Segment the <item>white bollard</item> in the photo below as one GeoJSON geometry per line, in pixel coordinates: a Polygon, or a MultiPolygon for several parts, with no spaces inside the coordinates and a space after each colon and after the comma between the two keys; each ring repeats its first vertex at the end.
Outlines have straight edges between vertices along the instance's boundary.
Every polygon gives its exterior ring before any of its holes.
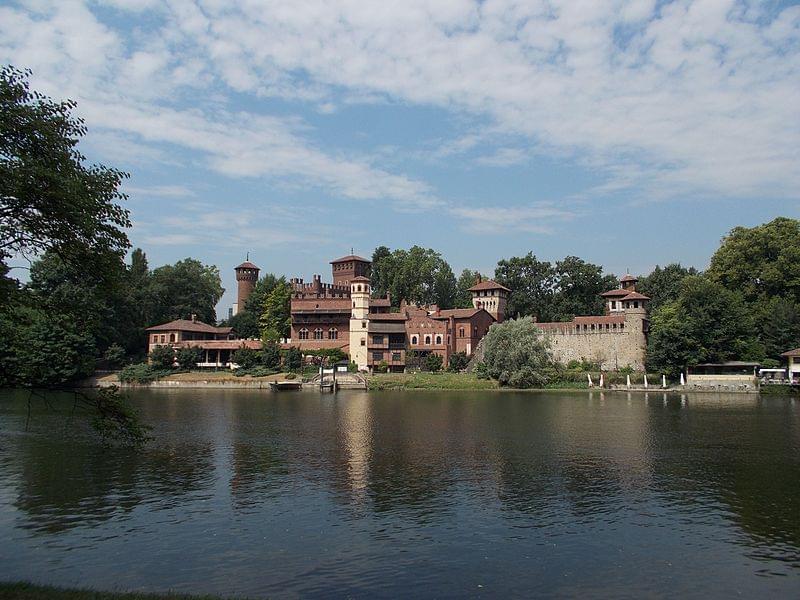
{"type": "Polygon", "coordinates": [[[593,382],[590,373],[587,373],[588,383],[590,388],[593,387],[593,382]]]}
{"type": "Polygon", "coordinates": [[[684,375],[681,371],[680,378],[680,385],[683,386],[685,385],[685,380],[684,375]]]}
{"type": "Polygon", "coordinates": [[[662,374],[662,388],[666,389],[667,387],[666,379],[665,375],[662,374]]]}
{"type": "Polygon", "coordinates": [[[628,389],[629,387],[630,389],[631,385],[630,375],[627,375],[627,379],[626,383],[628,389]]]}
{"type": "Polygon", "coordinates": [[[646,389],[648,388],[648,384],[647,375],[645,372],[644,377],[644,388],[646,389]]]}
{"type": "Polygon", "coordinates": [[[602,372],[601,371],[599,382],[599,387],[602,388],[603,388],[604,384],[604,376],[602,372]]]}

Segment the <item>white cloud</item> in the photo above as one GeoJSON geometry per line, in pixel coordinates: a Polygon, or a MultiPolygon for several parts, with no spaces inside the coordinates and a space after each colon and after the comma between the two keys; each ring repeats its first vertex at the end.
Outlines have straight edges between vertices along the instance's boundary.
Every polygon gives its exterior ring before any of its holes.
{"type": "Polygon", "coordinates": [[[578,214],[577,210],[568,208],[560,208],[551,203],[535,203],[527,206],[488,206],[476,207],[456,206],[450,207],[449,212],[461,221],[462,229],[470,233],[489,234],[499,234],[513,232],[548,234],[553,232],[552,222],[557,221],[564,221],[572,219],[578,214]]]}

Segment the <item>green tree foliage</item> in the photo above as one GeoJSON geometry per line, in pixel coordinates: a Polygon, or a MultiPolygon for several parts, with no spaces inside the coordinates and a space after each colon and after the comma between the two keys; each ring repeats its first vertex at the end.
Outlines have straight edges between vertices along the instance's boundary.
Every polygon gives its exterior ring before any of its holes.
{"type": "Polygon", "coordinates": [[[468,269],[464,269],[458,279],[456,285],[455,308],[470,308],[473,306],[472,301],[472,293],[468,290],[475,285],[479,279],[486,279],[477,271],[468,269]]]}
{"type": "Polygon", "coordinates": [[[271,369],[280,369],[281,363],[281,355],[279,346],[275,343],[269,342],[265,342],[261,352],[261,362],[264,367],[271,369]]]}
{"type": "Polygon", "coordinates": [[[800,220],[779,217],[768,223],[752,228],[736,227],[723,239],[720,247],[713,256],[707,274],[710,279],[721,284],[727,289],[740,291],[748,302],[762,301],[777,297],[789,299],[800,304],[800,220]]]}
{"type": "Polygon", "coordinates": [[[693,267],[686,268],[679,263],[672,263],[662,267],[657,265],[650,274],[640,279],[637,284],[637,291],[651,298],[649,305],[650,310],[654,311],[664,304],[674,301],[680,293],[682,282],[686,277],[699,275],[698,271],[693,267]]]}
{"type": "Polygon", "coordinates": [[[170,369],[173,367],[175,360],[175,351],[171,346],[165,345],[160,345],[154,347],[150,352],[149,357],[149,361],[155,368],[162,369],[170,369]]]}
{"type": "Polygon", "coordinates": [[[398,249],[389,253],[387,248],[379,247],[373,255],[371,283],[375,295],[380,296],[390,292],[393,306],[399,306],[401,300],[419,304],[437,304],[442,308],[451,308],[455,305],[456,289],[456,279],[448,263],[435,250],[414,246],[410,250],[398,249]]]}
{"type": "Polygon", "coordinates": [[[177,319],[188,319],[194,313],[200,321],[212,324],[216,323],[215,307],[224,292],[218,268],[212,265],[204,265],[196,259],[187,258],[172,265],[165,265],[152,271],[149,285],[154,305],[154,313],[151,318],[154,323],[162,323],[177,319]]]}
{"type": "Polygon", "coordinates": [[[555,379],[557,372],[556,366],[551,358],[549,341],[529,316],[518,319],[506,321],[492,326],[483,341],[484,353],[481,371],[505,386],[520,388],[542,387],[555,379]]]}
{"type": "Polygon", "coordinates": [[[284,353],[284,361],[286,369],[290,371],[296,371],[302,368],[302,354],[299,348],[295,347],[291,347],[284,353]]]}
{"type": "Polygon", "coordinates": [[[507,315],[511,317],[518,315],[525,316],[535,316],[541,321],[549,321],[555,292],[555,273],[551,263],[539,260],[530,252],[523,257],[516,257],[500,260],[495,270],[495,280],[511,290],[507,303],[507,315]]]}
{"type": "Polygon", "coordinates": [[[201,362],[203,355],[203,350],[199,347],[194,346],[190,347],[183,347],[178,349],[175,354],[175,358],[180,368],[186,370],[191,370],[196,368],[197,363],[201,362]]]}
{"type": "Polygon", "coordinates": [[[425,371],[436,372],[441,371],[443,366],[443,359],[441,355],[434,353],[429,353],[425,358],[423,364],[423,368],[425,371]]]}
{"type": "Polygon", "coordinates": [[[777,360],[782,353],[800,346],[800,305],[789,298],[774,297],[770,299],[756,302],[752,308],[755,319],[755,328],[758,338],[764,349],[764,356],[773,361],[777,360]]]}
{"type": "Polygon", "coordinates": [[[254,349],[243,346],[233,352],[232,357],[232,361],[237,364],[241,368],[247,370],[251,369],[257,366],[260,366],[262,357],[260,352],[254,349]]]}
{"type": "Polygon", "coordinates": [[[763,354],[763,347],[758,344],[753,334],[753,318],[740,294],[702,276],[688,276],[682,282],[680,291],[675,301],[664,304],[651,314],[647,361],[649,369],[675,376],[684,366],[710,362],[718,362],[735,359],[760,359],[763,354]]]}
{"type": "Polygon", "coordinates": [[[244,309],[240,311],[235,315],[223,323],[227,326],[232,327],[235,334],[241,338],[250,339],[256,339],[261,337],[261,328],[259,322],[265,299],[278,285],[285,282],[285,278],[269,273],[259,279],[250,295],[245,303],[244,309]]]}
{"type": "Polygon", "coordinates": [[[602,314],[604,310],[604,299],[599,295],[618,286],[618,280],[612,275],[603,276],[602,267],[585,261],[575,256],[569,256],[556,263],[554,273],[555,292],[553,298],[552,312],[548,320],[557,321],[567,321],[578,315],[595,315],[602,314]]]}
{"type": "Polygon", "coordinates": [[[448,370],[452,372],[459,372],[466,368],[469,362],[469,358],[465,352],[458,352],[451,354],[449,359],[448,370]]]}
{"type": "Polygon", "coordinates": [[[277,341],[281,338],[286,338],[290,335],[291,321],[291,286],[282,277],[264,298],[259,321],[261,337],[264,341],[277,341]]]}
{"type": "Polygon", "coordinates": [[[83,156],[78,149],[78,142],[86,133],[84,122],[72,114],[76,106],[73,101],[56,102],[29,89],[28,74],[8,66],[0,70],[0,262],[14,254],[36,254],[51,251],[67,262],[82,265],[84,271],[98,277],[103,277],[106,261],[119,261],[130,243],[123,229],[130,226],[128,212],[116,203],[127,197],[119,191],[119,185],[128,174],[100,165],[85,166],[83,156]]]}

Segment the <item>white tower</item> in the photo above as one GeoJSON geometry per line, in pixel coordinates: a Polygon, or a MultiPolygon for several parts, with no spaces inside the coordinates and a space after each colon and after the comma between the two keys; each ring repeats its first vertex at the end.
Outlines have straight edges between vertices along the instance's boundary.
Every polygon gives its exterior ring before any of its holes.
{"type": "Polygon", "coordinates": [[[350,281],[351,300],[352,304],[350,324],[350,358],[357,366],[358,370],[368,370],[368,323],[370,288],[369,278],[360,275],[350,281]]]}

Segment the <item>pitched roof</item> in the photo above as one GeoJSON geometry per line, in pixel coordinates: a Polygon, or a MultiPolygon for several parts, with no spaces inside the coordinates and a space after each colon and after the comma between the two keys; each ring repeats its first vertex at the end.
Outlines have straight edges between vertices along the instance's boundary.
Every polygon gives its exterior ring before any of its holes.
{"type": "Polygon", "coordinates": [[[255,340],[237,339],[235,340],[190,340],[178,342],[174,345],[177,347],[200,347],[209,350],[236,350],[242,347],[259,350],[264,346],[260,340],[255,340]]]}
{"type": "Polygon", "coordinates": [[[368,320],[379,321],[405,321],[409,318],[403,313],[369,313],[367,317],[368,320]]]}
{"type": "Polygon", "coordinates": [[[234,268],[237,270],[240,269],[252,269],[261,270],[256,265],[249,261],[246,261],[234,268]]]}
{"type": "Polygon", "coordinates": [[[632,292],[621,288],[615,288],[617,289],[610,290],[599,295],[602,297],[623,297],[628,295],[632,292]]]}
{"type": "Polygon", "coordinates": [[[637,279],[634,275],[626,274],[620,280],[620,282],[638,281],[638,277],[637,279]]]}
{"type": "Polygon", "coordinates": [[[365,282],[369,283],[370,279],[364,276],[357,276],[350,280],[351,284],[353,282],[365,282]]]}
{"type": "Polygon", "coordinates": [[[226,334],[232,331],[232,327],[216,327],[202,322],[183,319],[179,319],[167,323],[147,328],[147,331],[181,331],[222,334],[226,334]]]}
{"type": "Polygon", "coordinates": [[[370,306],[381,307],[387,307],[391,306],[391,302],[390,298],[372,298],[368,301],[370,306]]]}
{"type": "Polygon", "coordinates": [[[482,281],[469,288],[468,291],[478,291],[496,289],[501,289],[507,291],[512,291],[510,289],[500,284],[493,280],[485,280],[487,281],[482,281]]]}
{"type": "Polygon", "coordinates": [[[451,309],[441,310],[436,313],[430,315],[431,318],[436,319],[443,319],[452,317],[456,319],[471,318],[481,311],[486,312],[491,315],[489,312],[482,308],[467,308],[463,309],[451,309]]]}
{"type": "Polygon", "coordinates": [[[781,356],[786,357],[800,357],[800,348],[796,348],[798,349],[791,350],[781,354],[781,356]]]}
{"type": "Polygon", "coordinates": [[[627,295],[622,299],[625,300],[650,300],[650,298],[643,294],[633,291],[627,295]]]}
{"type": "Polygon", "coordinates": [[[360,262],[371,263],[371,260],[355,255],[349,255],[329,262],[332,264],[343,262],[355,261],[360,262]]]}

